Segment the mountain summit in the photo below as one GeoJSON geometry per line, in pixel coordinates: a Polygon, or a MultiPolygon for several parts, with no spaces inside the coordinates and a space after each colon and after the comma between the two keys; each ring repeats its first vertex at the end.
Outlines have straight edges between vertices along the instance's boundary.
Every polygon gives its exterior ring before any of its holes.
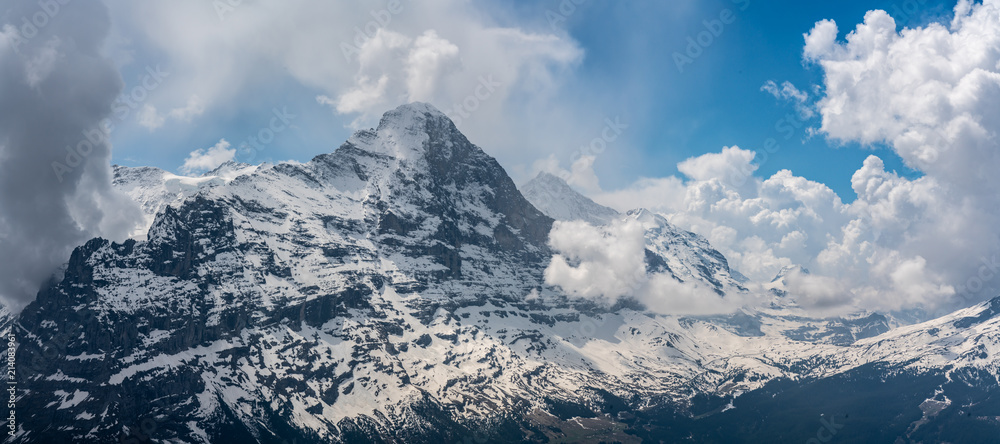
{"type": "Polygon", "coordinates": [[[337,149],[303,164],[262,165],[225,177],[184,178],[153,169],[116,168],[116,183],[141,202],[152,221],[145,240],[118,244],[95,238],[74,252],[62,280],[42,290],[20,318],[30,338],[18,351],[32,389],[19,404],[46,414],[24,421],[19,440],[35,442],[142,437],[144,424],[154,421],[156,440],[253,442],[296,438],[306,442],[363,436],[374,439],[398,429],[415,437],[437,430],[453,439],[468,431],[465,417],[502,418],[527,398],[543,399],[545,393],[569,395],[577,387],[559,383],[532,395],[520,386],[541,384],[549,378],[530,374],[541,364],[497,321],[515,313],[527,315],[525,327],[552,323],[556,314],[524,300],[531,293],[545,292],[542,273],[551,255],[546,240],[553,221],[527,202],[498,162],[466,139],[446,116],[427,104],[410,104],[387,112],[376,129],[360,131],[337,149]],[[47,341],[63,334],[68,325],[77,331],[53,353],[47,341]],[[51,430],[52,417],[72,426],[51,430]],[[469,396],[492,398],[492,407],[469,396]],[[151,406],[140,400],[164,400],[151,406]]]}
{"type": "Polygon", "coordinates": [[[521,189],[524,195],[534,206],[553,219],[567,221],[582,220],[595,225],[604,225],[619,217],[619,213],[615,210],[598,204],[574,190],[562,179],[546,172],[541,172],[533,179],[524,185],[521,189]]]}

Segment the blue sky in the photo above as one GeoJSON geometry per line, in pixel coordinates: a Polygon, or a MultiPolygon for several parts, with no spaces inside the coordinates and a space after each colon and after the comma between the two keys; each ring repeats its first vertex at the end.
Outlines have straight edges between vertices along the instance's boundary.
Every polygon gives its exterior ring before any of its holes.
{"type": "MultiPolygon", "coordinates": [[[[784,118],[797,115],[792,104],[778,100],[760,89],[766,81],[789,81],[807,93],[822,81],[822,72],[802,61],[803,35],[819,20],[832,19],[841,24],[841,38],[873,8],[895,12],[899,28],[950,19],[953,3],[934,1],[854,1],[834,2],[762,1],[604,2],[588,0],[570,10],[559,2],[496,1],[481,7],[480,13],[497,24],[543,33],[566,34],[585,52],[581,62],[573,68],[551,100],[606,116],[618,116],[630,126],[625,138],[599,157],[594,167],[605,188],[624,187],[639,176],[658,177],[677,174],[676,164],[685,159],[735,145],[758,152],[759,174],[766,177],[783,168],[830,186],[846,201],[854,200],[849,177],[872,151],[881,157],[889,168],[909,177],[918,177],[889,148],[828,140],[822,135],[810,135],[807,128],[819,126],[818,116],[808,120],[791,134],[779,126],[784,118]],[[722,33],[680,72],[673,55],[686,52],[688,41],[706,30],[704,20],[716,20],[725,9],[733,11],[734,21],[722,27],[722,33]],[[771,137],[779,140],[781,149],[764,157],[763,142],[771,137]],[[561,8],[571,12],[562,20],[550,20],[561,8]],[[905,14],[915,5],[920,5],[919,13],[905,14]]],[[[280,134],[254,160],[239,154],[236,159],[249,161],[306,160],[319,153],[331,151],[353,131],[349,126],[355,115],[334,113],[314,100],[319,91],[288,77],[252,78],[254,73],[246,73],[249,84],[235,102],[215,105],[191,122],[153,133],[127,119],[112,135],[115,143],[114,162],[126,165],[155,165],[175,172],[190,151],[212,146],[222,137],[234,145],[258,131],[275,108],[288,108],[296,117],[293,129],[280,134]]],[[[147,67],[165,59],[154,47],[131,47],[129,62],[121,66],[127,90],[141,81],[147,67]]],[[[523,159],[508,159],[501,153],[497,156],[509,167],[523,159]]],[[[556,155],[567,164],[571,161],[563,150],[556,155]]],[[[490,150],[491,140],[473,140],[490,150]]],[[[509,109],[516,109],[517,97],[511,97],[509,109]]]]}
{"type": "MultiPolygon", "coordinates": [[[[752,0],[744,11],[735,1],[709,1],[680,12],[658,2],[617,2],[588,9],[582,6],[582,13],[571,18],[570,31],[588,50],[588,58],[583,67],[580,81],[613,85],[628,78],[632,86],[613,89],[625,92],[624,102],[644,104],[632,116],[645,157],[633,165],[638,174],[652,176],[675,173],[674,165],[687,158],[732,145],[761,152],[764,140],[774,137],[781,141],[781,150],[767,157],[759,172],[766,177],[781,169],[789,169],[802,176],[827,184],[847,200],[853,200],[849,179],[873,148],[892,168],[915,175],[888,149],[827,141],[823,136],[808,136],[807,126],[817,126],[818,119],[809,120],[786,141],[787,133],[775,129],[777,122],[795,113],[793,107],[760,90],[765,81],[790,81],[806,92],[821,81],[821,73],[802,63],[803,36],[818,20],[831,19],[844,24],[858,23],[869,9],[893,9],[892,1],[805,2],[795,1],[769,2],[752,0]],[[716,19],[725,8],[735,11],[736,20],[681,73],[671,55],[685,51],[688,38],[706,30],[702,21],[716,19]]],[[[930,17],[922,14],[912,22],[922,24],[930,17]]],[[[943,4],[929,14],[950,11],[943,4]]],[[[910,23],[901,19],[901,27],[910,23]]]]}

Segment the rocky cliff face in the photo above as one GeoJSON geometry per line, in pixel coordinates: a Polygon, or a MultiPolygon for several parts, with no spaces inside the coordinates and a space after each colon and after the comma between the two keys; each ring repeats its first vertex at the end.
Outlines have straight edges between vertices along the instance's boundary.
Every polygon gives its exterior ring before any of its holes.
{"type": "MultiPolygon", "coordinates": [[[[116,169],[117,184],[139,200],[151,218],[146,238],[118,244],[96,238],[75,250],[61,279],[45,287],[17,319],[20,423],[12,442],[280,442],[499,441],[548,440],[637,442],[640,437],[711,438],[698,424],[743,412],[743,393],[764,393],[785,381],[822,380],[879,362],[886,370],[865,375],[873,378],[905,371],[931,375],[948,365],[994,376],[998,326],[993,306],[972,308],[953,319],[884,334],[884,317],[813,320],[777,308],[702,318],[652,315],[631,302],[608,308],[570,299],[545,283],[541,274],[551,257],[546,238],[554,221],[526,200],[497,162],[465,138],[444,115],[426,104],[411,104],[386,113],[377,129],[359,132],[333,152],[304,163],[232,168],[192,181],[149,169],[116,169]]],[[[674,228],[658,215],[638,211],[617,217],[635,218],[646,227],[647,266],[658,273],[670,269],[676,278],[709,281],[720,292],[749,291],[705,240],[674,228]]],[[[935,390],[922,381],[919,390],[935,390]]]]}

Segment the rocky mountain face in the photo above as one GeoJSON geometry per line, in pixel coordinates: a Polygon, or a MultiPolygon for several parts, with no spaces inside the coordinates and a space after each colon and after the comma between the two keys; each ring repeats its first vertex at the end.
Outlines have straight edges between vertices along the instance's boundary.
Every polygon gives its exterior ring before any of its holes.
{"type": "Polygon", "coordinates": [[[117,165],[113,166],[114,173],[113,186],[139,203],[145,216],[145,223],[135,237],[139,239],[144,239],[156,216],[168,206],[177,206],[204,189],[224,185],[232,181],[235,177],[255,171],[259,167],[233,162],[227,162],[214,170],[206,173],[200,177],[179,176],[159,169],[150,167],[128,168],[117,165]]]}
{"type": "MultiPolygon", "coordinates": [[[[884,317],[874,313],[835,319],[813,319],[781,305],[707,318],[655,315],[629,299],[610,308],[570,298],[544,281],[543,272],[553,254],[547,243],[554,219],[581,219],[597,224],[631,218],[645,227],[647,270],[705,283],[722,295],[753,290],[703,238],[673,227],[663,217],[641,209],[622,215],[593,203],[553,177],[538,177],[523,195],[494,159],[466,139],[446,116],[427,104],[410,104],[386,113],[376,129],[358,132],[336,150],[304,164],[228,165],[200,178],[184,178],[154,169],[116,168],[116,185],[138,201],[151,219],[147,236],[119,244],[96,238],[75,250],[61,278],[44,287],[11,327],[18,337],[19,423],[11,442],[421,442],[445,440],[452,442],[625,442],[685,440],[696,442],[759,442],[780,423],[819,413],[783,429],[772,442],[803,442],[816,434],[820,414],[861,416],[865,403],[890,392],[874,390],[863,400],[845,388],[849,381],[893,381],[914,395],[891,400],[898,412],[887,411],[896,438],[950,440],[952,430],[999,430],[996,392],[1000,302],[973,307],[932,322],[889,331],[884,317]],[[829,401],[794,410],[806,393],[829,401]],[[532,205],[547,194],[554,205],[532,205]]],[[[837,430],[839,437],[859,435],[881,425],[876,420],[837,430]]]]}

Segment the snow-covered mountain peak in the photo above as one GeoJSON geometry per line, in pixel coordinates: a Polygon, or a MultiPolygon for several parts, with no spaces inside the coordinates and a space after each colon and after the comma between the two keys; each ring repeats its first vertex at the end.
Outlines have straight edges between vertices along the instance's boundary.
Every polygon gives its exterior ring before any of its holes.
{"type": "Polygon", "coordinates": [[[548,172],[542,171],[533,179],[527,184],[525,186],[526,189],[528,184],[530,184],[537,186],[544,186],[550,189],[567,189],[572,190],[564,180],[548,172]]]}
{"type": "Polygon", "coordinates": [[[253,173],[261,167],[259,166],[230,160],[224,163],[212,170],[203,174],[202,177],[216,177],[220,178],[226,182],[229,182],[242,175],[253,173]]]}
{"type": "Polygon", "coordinates": [[[575,220],[582,220],[595,225],[605,225],[618,218],[619,214],[616,210],[600,205],[572,189],[563,179],[546,172],[542,172],[522,187],[522,193],[535,207],[553,219],[566,221],[575,220]]]}
{"type": "Polygon", "coordinates": [[[688,238],[693,242],[704,245],[711,249],[708,241],[701,236],[682,229],[670,223],[668,219],[663,215],[643,208],[638,209],[630,210],[622,216],[623,219],[637,222],[648,231],[652,230],[657,233],[674,237],[688,238]]]}
{"type": "Polygon", "coordinates": [[[450,138],[455,134],[459,134],[453,122],[444,114],[430,104],[415,102],[400,106],[385,113],[382,117],[377,128],[373,130],[365,130],[355,133],[347,142],[363,150],[402,159],[417,159],[425,154],[433,138],[450,138]]]}
{"type": "Polygon", "coordinates": [[[625,214],[628,219],[634,220],[647,227],[651,227],[668,225],[669,223],[665,217],[661,215],[644,208],[630,210],[625,214]]]}
{"type": "Polygon", "coordinates": [[[444,119],[448,119],[446,115],[434,106],[425,102],[413,102],[401,105],[392,110],[388,111],[383,115],[382,119],[383,123],[387,120],[412,119],[425,118],[444,119]]]}
{"type": "Polygon", "coordinates": [[[809,275],[811,271],[799,265],[790,265],[782,268],[770,282],[769,287],[783,289],[788,285],[787,279],[789,276],[800,275],[809,275]]]}
{"type": "Polygon", "coordinates": [[[684,283],[693,279],[706,283],[720,295],[736,292],[748,292],[747,288],[742,285],[746,280],[739,272],[735,273],[730,269],[727,259],[703,237],[675,226],[662,215],[645,209],[634,209],[621,216],[622,220],[638,222],[645,231],[647,258],[651,271],[666,272],[684,283]],[[663,258],[662,262],[656,258],[663,258]]]}

